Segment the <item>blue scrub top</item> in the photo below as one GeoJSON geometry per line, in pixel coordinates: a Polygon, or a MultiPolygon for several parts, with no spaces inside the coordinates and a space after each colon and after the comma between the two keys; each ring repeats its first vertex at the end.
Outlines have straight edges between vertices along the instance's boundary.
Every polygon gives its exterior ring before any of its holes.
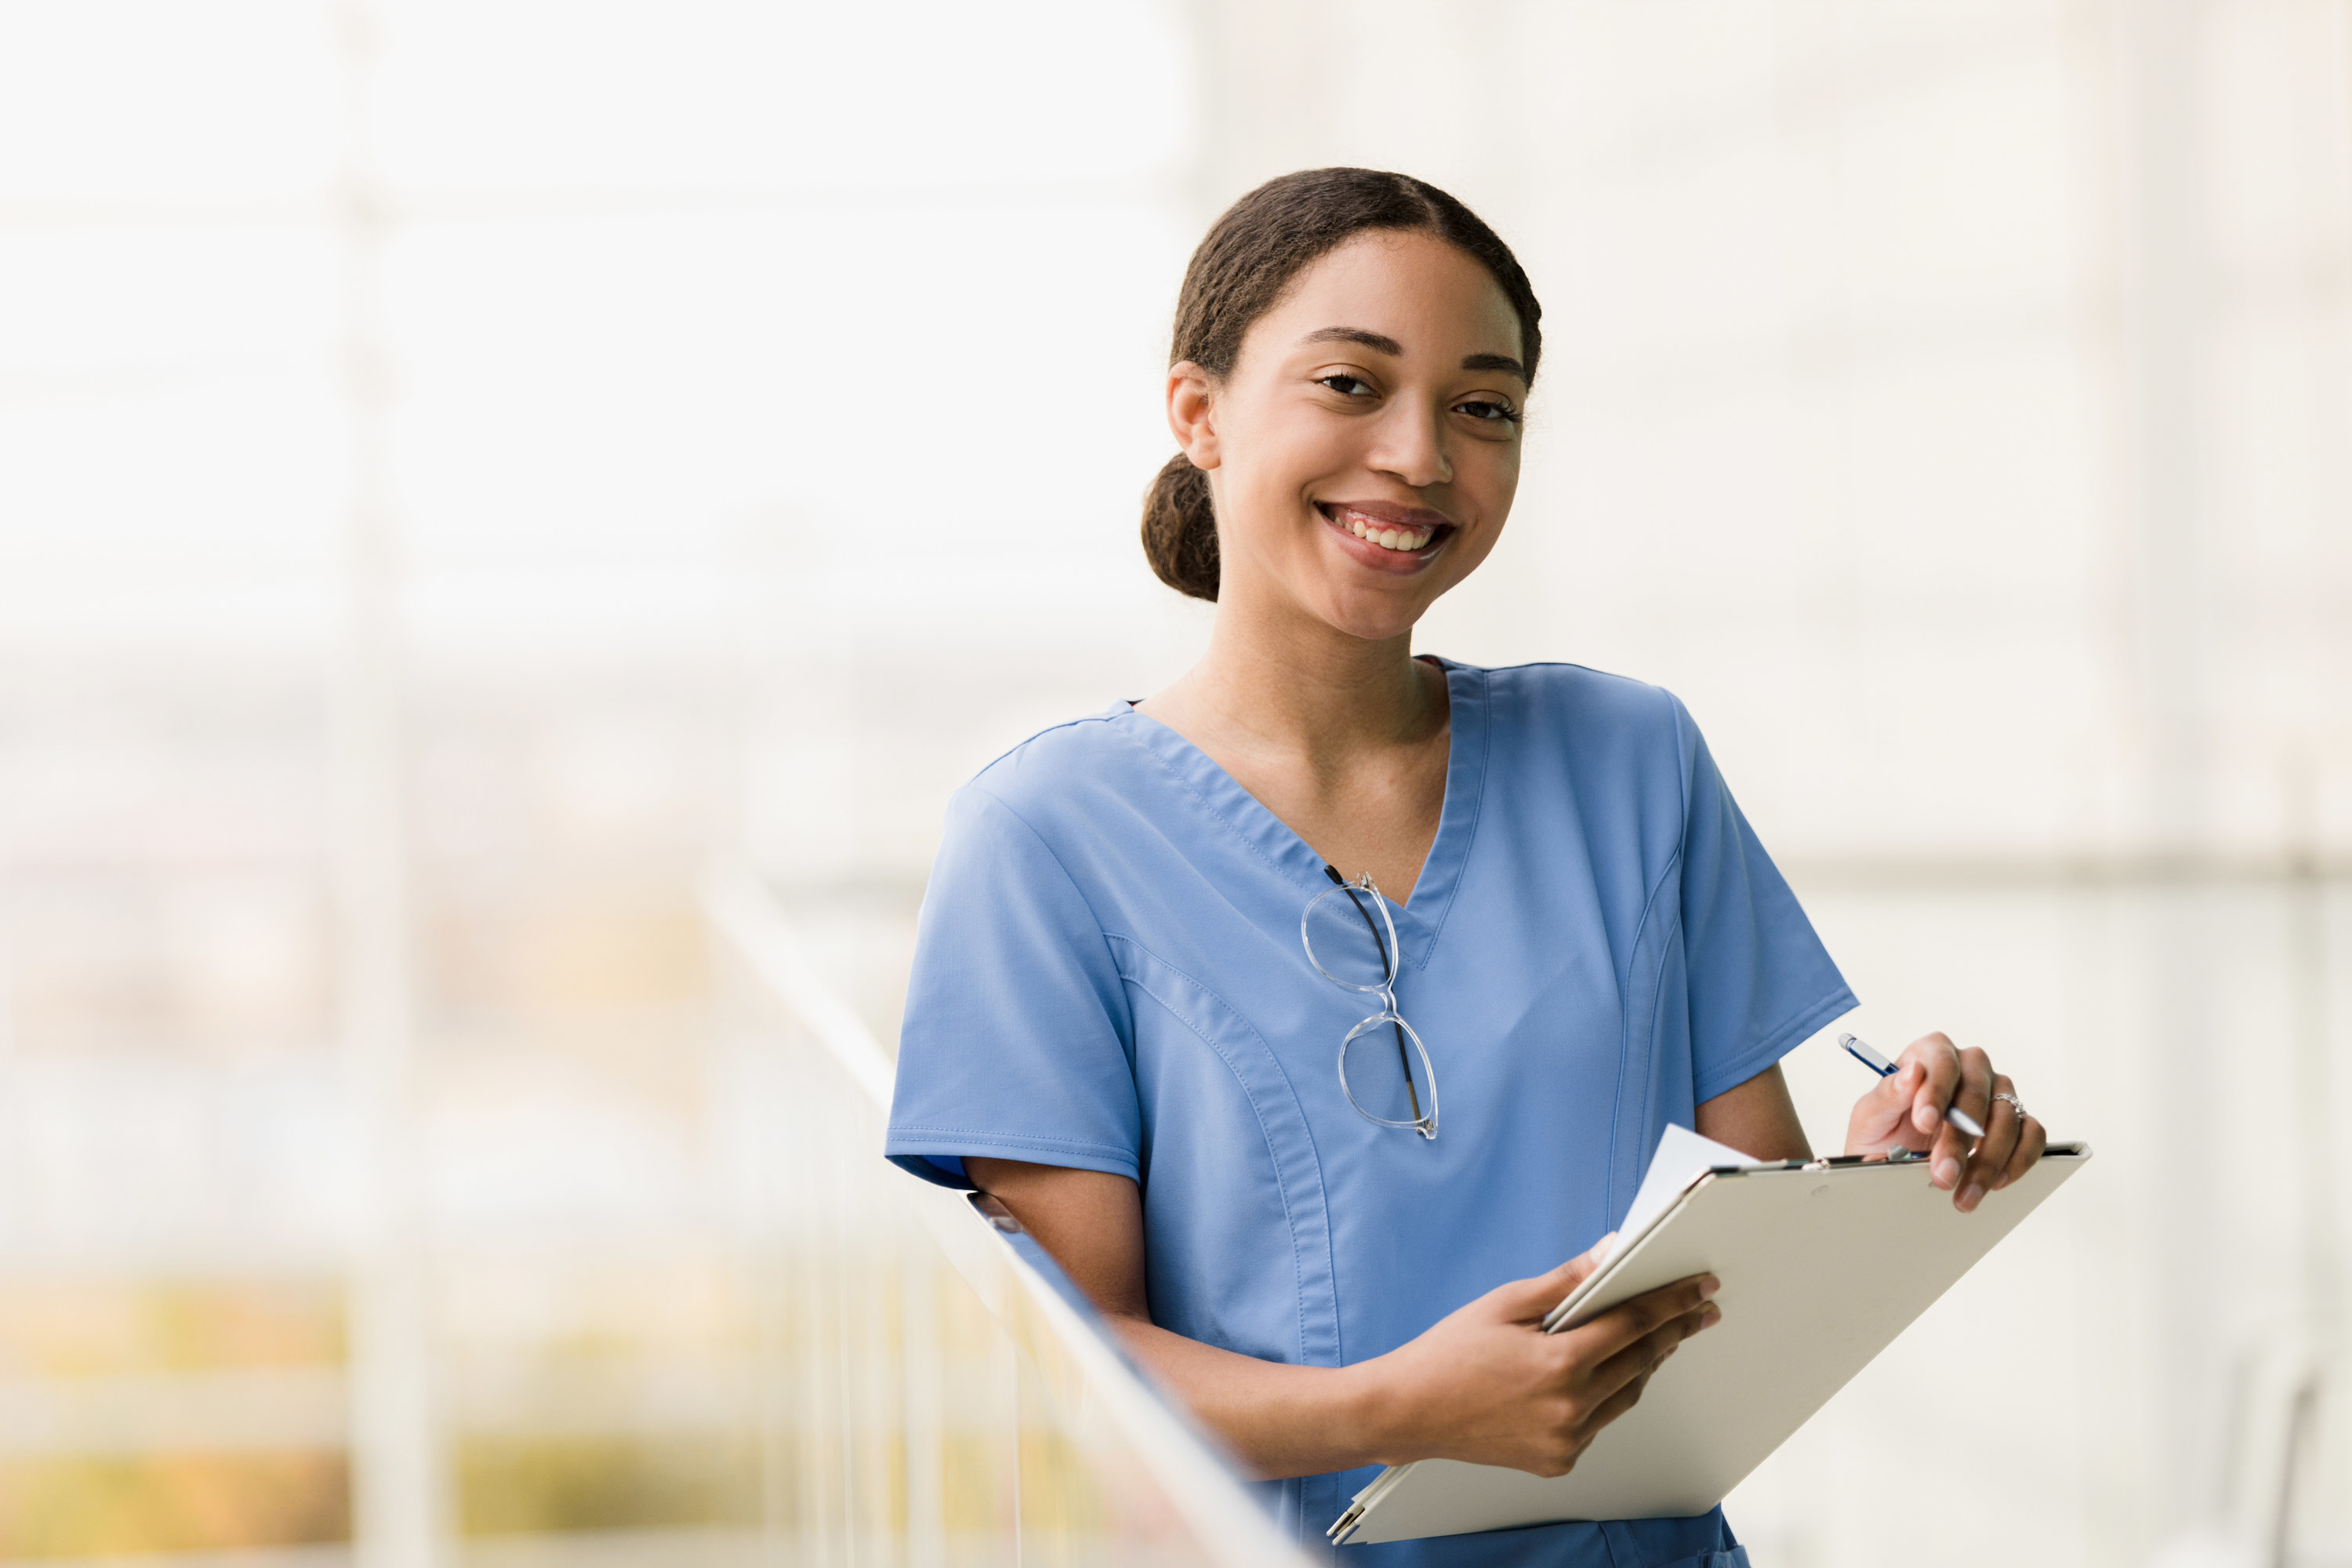
{"type": "MultiPolygon", "coordinates": [[[[1151,1319],[1171,1331],[1267,1361],[1337,1367],[1383,1354],[1498,1284],[1543,1273],[1584,1250],[1622,1218],[1664,1127],[1766,1068],[1855,1000],[1733,800],[1684,706],[1662,689],[1569,665],[1482,668],[1440,660],[1451,692],[1450,758],[1441,826],[1410,901],[1391,908],[1401,946],[1398,1005],[1426,1043],[1442,1100],[1437,1140],[1366,1121],[1344,1100],[1335,1066],[1341,1037],[1379,1004],[1334,985],[1311,968],[1300,946],[1301,910],[1331,885],[1318,854],[1193,744],[1127,704],[1042,732],[988,766],[954,797],[921,914],[886,1153],[927,1180],[967,1187],[961,1159],[976,1154],[1119,1173],[1141,1186],[1151,1319]]],[[[1338,1559],[1364,1567],[1527,1564],[1710,1568],[1745,1562],[1718,1510],[1694,1519],[1565,1524],[1342,1550],[1338,1559]]],[[[1321,1558],[1324,1531],[1377,1468],[1258,1484],[1280,1522],[1321,1558]]]]}

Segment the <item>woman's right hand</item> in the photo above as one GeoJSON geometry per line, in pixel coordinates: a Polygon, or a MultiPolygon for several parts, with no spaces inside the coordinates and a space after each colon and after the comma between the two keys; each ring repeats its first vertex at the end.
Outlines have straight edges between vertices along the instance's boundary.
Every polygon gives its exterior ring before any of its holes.
{"type": "Polygon", "coordinates": [[[1696,1276],[1634,1298],[1573,1330],[1547,1336],[1541,1320],[1599,1266],[1614,1237],[1544,1276],[1507,1283],[1460,1309],[1410,1342],[1360,1368],[1377,1378],[1375,1406],[1384,1464],[1442,1457],[1555,1477],[1568,1473],[1602,1428],[1634,1406],[1652,1373],[1689,1337],[1719,1321],[1722,1310],[1709,1300],[1718,1288],[1714,1276],[1696,1276]]]}

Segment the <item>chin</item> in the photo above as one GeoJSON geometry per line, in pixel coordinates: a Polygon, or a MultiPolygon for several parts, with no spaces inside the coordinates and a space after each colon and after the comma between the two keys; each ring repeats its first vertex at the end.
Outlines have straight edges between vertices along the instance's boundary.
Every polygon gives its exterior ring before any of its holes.
{"type": "Polygon", "coordinates": [[[1410,634],[1429,606],[1418,594],[1406,600],[1358,593],[1330,595],[1322,608],[1321,618],[1337,629],[1365,641],[1385,642],[1410,634]]]}

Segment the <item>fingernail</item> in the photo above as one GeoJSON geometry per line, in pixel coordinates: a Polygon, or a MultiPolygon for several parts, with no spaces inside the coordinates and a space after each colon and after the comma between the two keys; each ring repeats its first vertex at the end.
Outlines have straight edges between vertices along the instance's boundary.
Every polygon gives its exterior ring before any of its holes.
{"type": "Polygon", "coordinates": [[[1948,1157],[1936,1163],[1933,1168],[1936,1182],[1938,1186],[1948,1188],[1958,1181],[1959,1174],[1959,1167],[1957,1161],[1948,1157]]]}
{"type": "Polygon", "coordinates": [[[1723,1314],[1720,1307],[1710,1303],[1700,1315],[1700,1323],[1702,1328],[1711,1328],[1721,1321],[1723,1314]]]}
{"type": "Polygon", "coordinates": [[[1702,1279],[1699,1287],[1699,1294],[1703,1300],[1710,1298],[1717,1294],[1720,1289],[1720,1280],[1715,1277],[1709,1276],[1702,1279]]]}
{"type": "Polygon", "coordinates": [[[1972,1211],[1985,1194],[1986,1189],[1981,1184],[1972,1183],[1961,1194],[1959,1206],[1965,1211],[1972,1211]]]}

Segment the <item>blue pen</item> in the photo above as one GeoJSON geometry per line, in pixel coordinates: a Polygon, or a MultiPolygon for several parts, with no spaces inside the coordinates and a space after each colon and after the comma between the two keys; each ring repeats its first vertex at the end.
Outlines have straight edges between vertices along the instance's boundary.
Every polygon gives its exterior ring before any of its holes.
{"type": "MultiPolygon", "coordinates": [[[[1898,1069],[1896,1065],[1884,1058],[1852,1033],[1839,1037],[1839,1044],[1853,1057],[1883,1079],[1894,1075],[1898,1069]]],[[[1969,1114],[1955,1105],[1944,1110],[1945,1118],[1964,1133],[1972,1138],[1982,1139],[1985,1135],[1983,1128],[1969,1114]]]]}

